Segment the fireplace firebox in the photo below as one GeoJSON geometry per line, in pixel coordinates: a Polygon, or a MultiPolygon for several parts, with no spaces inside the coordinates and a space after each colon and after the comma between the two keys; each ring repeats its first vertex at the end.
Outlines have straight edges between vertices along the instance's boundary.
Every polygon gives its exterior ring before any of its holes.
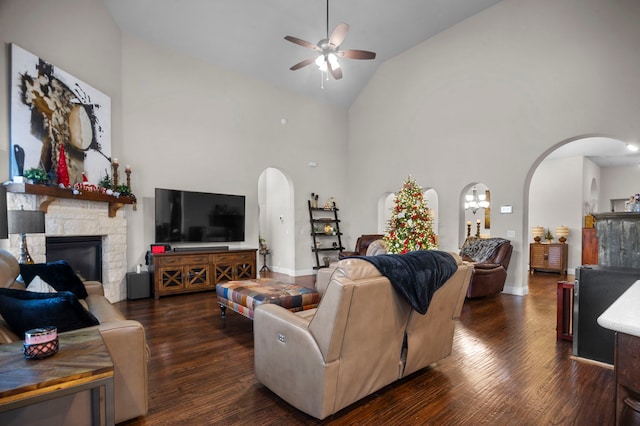
{"type": "Polygon", "coordinates": [[[102,281],[102,236],[48,236],[46,239],[46,261],[50,262],[64,259],[83,280],[89,280],[102,281]]]}

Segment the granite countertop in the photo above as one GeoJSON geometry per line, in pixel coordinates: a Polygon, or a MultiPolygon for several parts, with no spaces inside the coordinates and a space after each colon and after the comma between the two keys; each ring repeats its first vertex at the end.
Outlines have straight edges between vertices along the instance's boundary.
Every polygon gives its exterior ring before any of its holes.
{"type": "Polygon", "coordinates": [[[638,337],[640,337],[640,309],[637,308],[640,306],[640,280],[638,280],[613,303],[597,320],[598,324],[603,327],[609,329],[638,337]]]}

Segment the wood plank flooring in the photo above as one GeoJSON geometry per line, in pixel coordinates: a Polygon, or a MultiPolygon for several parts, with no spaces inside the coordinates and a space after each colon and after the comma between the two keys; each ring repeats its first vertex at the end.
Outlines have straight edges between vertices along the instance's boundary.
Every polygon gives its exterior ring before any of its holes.
{"type": "MultiPolygon", "coordinates": [[[[253,338],[251,321],[228,310],[226,319],[222,319],[214,292],[169,296],[159,300],[145,299],[118,302],[118,306],[128,318],[139,320],[145,327],[151,352],[149,367],[149,415],[122,424],[129,425],[316,425],[485,425],[612,425],[614,421],[614,371],[609,368],[570,359],[572,344],[566,341],[556,341],[556,281],[565,278],[555,274],[538,273],[530,276],[529,295],[522,297],[502,294],[489,298],[467,301],[457,324],[452,355],[431,367],[384,388],[321,422],[293,408],[255,380],[253,372],[253,338]]],[[[313,285],[314,277],[278,277],[303,285],[313,285]]]]}

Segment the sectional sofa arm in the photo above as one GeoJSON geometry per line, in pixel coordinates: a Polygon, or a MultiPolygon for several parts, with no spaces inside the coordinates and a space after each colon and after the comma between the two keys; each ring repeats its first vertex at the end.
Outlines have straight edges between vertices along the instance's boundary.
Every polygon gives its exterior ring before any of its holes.
{"type": "Polygon", "coordinates": [[[84,281],[83,283],[88,295],[95,295],[104,296],[104,289],[102,283],[98,281],[84,281]]]}
{"type": "Polygon", "coordinates": [[[114,364],[114,387],[116,395],[116,423],[146,414],[148,410],[148,386],[147,365],[150,355],[146,340],[144,328],[138,321],[131,320],[108,321],[97,327],[102,336],[114,364]]]}
{"type": "Polygon", "coordinates": [[[312,360],[313,363],[323,359],[317,343],[308,329],[310,320],[298,315],[278,305],[272,304],[265,304],[257,307],[254,313],[254,338],[257,344],[261,345],[261,351],[263,344],[267,350],[277,344],[281,346],[278,352],[285,352],[290,353],[286,356],[298,356],[302,351],[306,353],[305,357],[310,356],[317,359],[312,360]],[[289,349],[291,345],[295,345],[295,351],[291,352],[289,349]]]}
{"type": "Polygon", "coordinates": [[[318,416],[328,409],[322,404],[326,399],[326,389],[335,389],[339,359],[326,364],[319,347],[308,329],[309,321],[277,305],[267,304],[258,306],[254,313],[254,366],[256,379],[289,403],[308,413],[318,416]],[[328,381],[334,385],[327,385],[328,381]]]}

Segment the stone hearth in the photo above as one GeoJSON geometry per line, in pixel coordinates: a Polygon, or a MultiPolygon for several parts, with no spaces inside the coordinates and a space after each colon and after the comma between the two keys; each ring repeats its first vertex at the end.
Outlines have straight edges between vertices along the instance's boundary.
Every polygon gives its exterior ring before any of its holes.
{"type": "MultiPolygon", "coordinates": [[[[105,202],[58,198],[49,204],[45,216],[46,234],[28,234],[27,239],[29,252],[34,260],[39,263],[46,261],[46,236],[102,236],[102,272],[105,295],[112,303],[126,298],[126,286],[125,281],[127,240],[126,209],[119,209],[114,217],[109,217],[109,204],[105,202]]],[[[16,193],[7,193],[8,210],[16,210],[23,206],[25,210],[37,210],[46,197],[39,195],[16,193]]],[[[19,235],[10,235],[10,251],[18,258],[20,241],[19,235]]]]}

